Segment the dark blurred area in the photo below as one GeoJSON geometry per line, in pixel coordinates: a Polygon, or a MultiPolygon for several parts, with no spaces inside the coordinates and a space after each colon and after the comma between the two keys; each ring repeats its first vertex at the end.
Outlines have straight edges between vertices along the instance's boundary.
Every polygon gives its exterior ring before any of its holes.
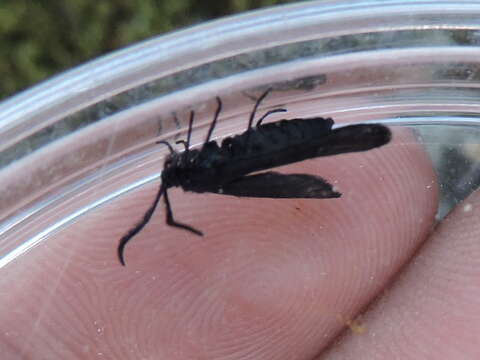
{"type": "Polygon", "coordinates": [[[144,39],[169,31],[223,16],[258,8],[280,4],[296,2],[291,0],[199,0],[70,0],[66,1],[50,0],[35,1],[29,0],[0,0],[0,43],[2,58],[0,65],[2,80],[0,84],[0,100],[5,98],[57,73],[73,67],[86,61],[144,39]]]}

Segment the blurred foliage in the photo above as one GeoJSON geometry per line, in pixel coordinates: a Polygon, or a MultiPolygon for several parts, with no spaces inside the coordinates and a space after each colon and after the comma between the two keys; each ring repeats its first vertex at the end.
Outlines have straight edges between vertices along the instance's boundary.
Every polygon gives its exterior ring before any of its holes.
{"type": "Polygon", "coordinates": [[[0,99],[13,94],[47,77],[98,56],[127,45],[170,30],[226,15],[270,5],[295,2],[291,0],[198,0],[71,0],[67,1],[49,0],[36,1],[30,0],[0,0],[0,45],[2,57],[0,64],[0,71],[2,78],[0,85],[0,99]]]}

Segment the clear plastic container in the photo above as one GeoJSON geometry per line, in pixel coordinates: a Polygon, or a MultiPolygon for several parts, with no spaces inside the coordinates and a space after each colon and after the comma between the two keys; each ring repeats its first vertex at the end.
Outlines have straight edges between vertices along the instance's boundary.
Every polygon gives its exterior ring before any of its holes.
{"type": "MultiPolygon", "coordinates": [[[[25,358],[160,358],[171,359],[204,358],[308,358],[321,353],[344,329],[354,330],[344,341],[359,352],[371,345],[377,324],[367,313],[364,327],[355,318],[386,287],[428,237],[433,226],[480,184],[479,155],[479,115],[480,3],[473,1],[315,1],[283,6],[215,21],[146,41],[70,70],[4,102],[0,107],[0,259],[2,344],[8,359],[25,358]],[[192,145],[201,146],[216,107],[215,96],[221,97],[224,107],[213,136],[217,139],[244,131],[256,97],[269,87],[274,89],[261,105],[261,111],[281,106],[289,113],[272,115],[269,119],[322,116],[335,118],[337,126],[365,121],[390,125],[394,136],[389,145],[367,152],[328,157],[286,167],[278,171],[312,173],[327,178],[344,194],[336,200],[243,199],[216,195],[184,193],[178,189],[170,191],[175,218],[203,230],[203,238],[166,226],[163,206],[159,206],[151,222],[126,248],[127,267],[121,267],[115,254],[119,238],[140,219],[154,197],[167,148],[155,143],[160,140],[174,141],[185,138],[190,109],[196,111],[192,145]]],[[[475,215],[475,200],[459,204],[466,217],[475,215]]],[[[386,311],[377,321],[393,321],[386,311]]]]}

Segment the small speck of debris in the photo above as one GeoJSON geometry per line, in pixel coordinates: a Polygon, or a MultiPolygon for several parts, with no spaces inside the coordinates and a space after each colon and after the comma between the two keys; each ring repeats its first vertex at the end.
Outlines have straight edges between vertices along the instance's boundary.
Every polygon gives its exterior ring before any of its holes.
{"type": "Polygon", "coordinates": [[[431,189],[433,186],[433,185],[435,182],[433,179],[428,186],[427,184],[426,187],[427,189],[431,189]]]}
{"type": "Polygon", "coordinates": [[[472,211],[473,207],[474,206],[470,203],[466,203],[463,207],[463,211],[465,212],[469,212],[472,211]]]}
{"type": "Polygon", "coordinates": [[[347,318],[341,315],[337,316],[341,322],[342,322],[349,327],[352,332],[357,335],[361,335],[365,333],[366,331],[366,326],[361,323],[359,319],[355,319],[347,318]]]}
{"type": "Polygon", "coordinates": [[[362,324],[356,320],[352,319],[354,320],[347,320],[347,322],[346,323],[354,334],[360,335],[365,333],[366,329],[365,325],[362,324]]]}

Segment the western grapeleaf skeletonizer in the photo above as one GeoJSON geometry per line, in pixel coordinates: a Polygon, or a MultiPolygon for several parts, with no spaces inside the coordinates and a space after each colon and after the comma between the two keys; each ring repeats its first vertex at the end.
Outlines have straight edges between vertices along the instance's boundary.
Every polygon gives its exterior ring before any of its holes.
{"type": "Polygon", "coordinates": [[[286,112],[282,107],[268,111],[252,126],[258,106],[272,89],[268,89],[258,98],[250,115],[247,130],[241,134],[224,138],[221,145],[210,139],[222,107],[220,98],[216,98],[218,105],[204,143],[200,149],[190,149],[190,142],[194,117],[194,111],[190,112],[189,127],[186,141],[176,141],[184,145],[185,150],[177,153],[167,141],[158,141],[169,148],[170,154],[166,157],[161,175],[161,184],[153,202],[140,221],[122,237],[118,246],[118,258],[124,266],[124,246],[148,223],[162,195],[166,209],[166,224],[203,236],[202,232],[188,225],[174,220],[172,210],[167,191],[170,187],[180,187],[184,190],[199,193],[212,193],[242,197],[277,198],[337,198],[341,196],[327,181],[318,176],[306,174],[285,174],[269,171],[252,174],[252,173],[316,157],[369,150],[387,144],[391,138],[391,132],[386,126],[379,124],[358,124],[332,129],[334,122],[331,118],[298,118],[262,124],[263,120],[272,113],[286,112]]]}

